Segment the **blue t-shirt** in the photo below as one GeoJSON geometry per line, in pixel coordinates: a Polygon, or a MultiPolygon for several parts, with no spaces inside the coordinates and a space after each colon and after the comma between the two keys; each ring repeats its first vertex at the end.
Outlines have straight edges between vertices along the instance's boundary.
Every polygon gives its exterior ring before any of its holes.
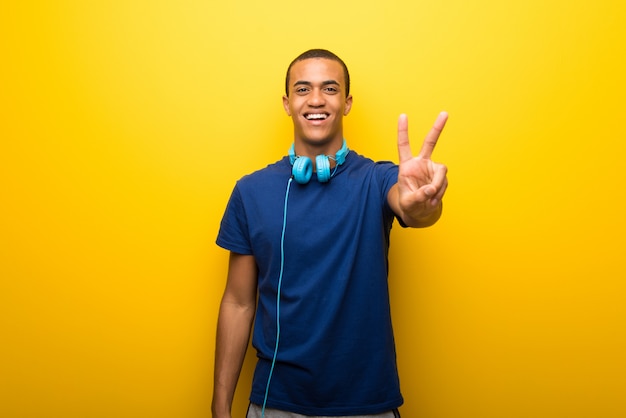
{"type": "Polygon", "coordinates": [[[328,183],[320,183],[315,176],[306,185],[290,182],[287,203],[284,241],[281,248],[285,199],[292,168],[287,157],[239,180],[233,191],[221,224],[216,244],[233,252],[254,255],[258,268],[258,302],[252,341],[258,356],[250,401],[259,404],[263,403],[276,342],[277,326],[277,296],[282,257],[284,261],[279,310],[280,331],[279,346],[266,406],[306,415],[321,416],[375,414],[399,407],[403,401],[399,387],[394,340],[391,321],[387,280],[389,237],[394,217],[385,197],[397,180],[398,166],[389,162],[376,163],[351,151],[328,183]]]}

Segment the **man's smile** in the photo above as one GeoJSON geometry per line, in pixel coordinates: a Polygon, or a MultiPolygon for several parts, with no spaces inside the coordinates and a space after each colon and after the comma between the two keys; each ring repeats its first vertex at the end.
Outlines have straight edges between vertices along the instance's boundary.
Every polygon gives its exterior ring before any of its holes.
{"type": "Polygon", "coordinates": [[[326,113],[305,113],[304,116],[307,120],[323,120],[327,119],[329,115],[326,113]]]}

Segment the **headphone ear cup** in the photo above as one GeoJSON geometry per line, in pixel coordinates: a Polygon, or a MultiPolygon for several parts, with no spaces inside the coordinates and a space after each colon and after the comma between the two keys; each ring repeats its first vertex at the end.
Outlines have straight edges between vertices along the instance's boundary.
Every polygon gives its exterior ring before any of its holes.
{"type": "Polygon", "coordinates": [[[298,183],[303,184],[308,183],[312,176],[312,171],[313,171],[311,158],[306,157],[299,157],[294,160],[292,170],[292,174],[294,178],[298,183]]]}
{"type": "Polygon", "coordinates": [[[331,176],[330,167],[330,163],[329,158],[325,155],[318,155],[316,158],[316,169],[318,181],[322,183],[328,182],[331,176]]]}

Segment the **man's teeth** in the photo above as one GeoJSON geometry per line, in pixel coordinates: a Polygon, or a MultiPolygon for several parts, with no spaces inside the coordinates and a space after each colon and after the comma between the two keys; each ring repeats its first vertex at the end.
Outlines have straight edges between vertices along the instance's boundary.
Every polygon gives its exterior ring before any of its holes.
{"type": "Polygon", "coordinates": [[[307,120],[323,120],[327,118],[327,115],[325,114],[307,114],[305,116],[307,120]]]}

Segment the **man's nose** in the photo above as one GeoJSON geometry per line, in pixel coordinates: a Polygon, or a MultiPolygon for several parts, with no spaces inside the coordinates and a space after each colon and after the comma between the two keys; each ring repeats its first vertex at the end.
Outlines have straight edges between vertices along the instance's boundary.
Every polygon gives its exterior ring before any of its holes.
{"type": "Polygon", "coordinates": [[[313,89],[310,94],[309,97],[309,104],[312,106],[320,106],[324,104],[325,103],[325,99],[321,90],[319,89],[313,89]]]}

